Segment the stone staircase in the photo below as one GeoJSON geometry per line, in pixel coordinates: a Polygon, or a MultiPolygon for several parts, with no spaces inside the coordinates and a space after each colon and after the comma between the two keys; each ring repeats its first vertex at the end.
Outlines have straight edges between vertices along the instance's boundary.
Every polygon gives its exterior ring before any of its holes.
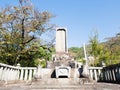
{"type": "Polygon", "coordinates": [[[82,84],[82,85],[78,83],[75,83],[71,82],[72,80],[71,78],[70,80],[66,78],[59,78],[61,79],[57,79],[41,80],[31,82],[23,83],[17,83],[4,85],[0,86],[0,90],[120,90],[120,85],[114,84],[102,83],[98,83],[90,82],[82,84]]]}
{"type": "Polygon", "coordinates": [[[48,78],[46,79],[39,79],[32,82],[32,85],[37,85],[35,84],[42,85],[81,85],[85,84],[94,83],[87,78],[57,78],[59,79],[53,78],[48,78]]]}
{"type": "Polygon", "coordinates": [[[28,89],[31,90],[92,90],[94,89],[89,89],[93,87],[90,85],[85,86],[73,85],[43,85],[41,86],[32,86],[28,87],[28,86],[21,87],[25,89],[26,88],[28,90],[28,89]]]}
{"type": "Polygon", "coordinates": [[[39,79],[36,81],[29,82],[25,83],[18,83],[3,85],[0,87],[0,90],[90,90],[91,87],[92,89],[91,84],[92,84],[94,83],[88,82],[81,85],[79,82],[79,78],[77,81],[77,79],[69,78],[57,78],[59,79],[54,78],[50,78],[48,79],[39,79]]]}
{"type": "MultiPolygon", "coordinates": [[[[93,84],[92,86],[93,82],[90,81],[89,78],[79,78],[79,77],[78,73],[75,73],[79,71],[77,70],[79,69],[71,68],[71,72],[70,72],[71,74],[69,78],[65,77],[61,76],[63,77],[56,78],[55,71],[55,69],[53,68],[45,68],[47,69],[42,69],[40,78],[35,78],[30,82],[18,82],[17,80],[15,84],[15,82],[11,84],[11,83],[9,84],[8,82],[6,85],[6,83],[2,85],[1,83],[0,88],[0,90],[90,90],[91,87],[92,89],[93,84]]],[[[66,64],[69,62],[64,63],[66,64]]]]}
{"type": "Polygon", "coordinates": [[[55,77],[54,69],[48,70],[43,70],[47,73],[45,73],[40,77],[42,78],[33,79],[32,81],[28,82],[23,82],[19,81],[21,82],[16,81],[16,82],[8,84],[10,83],[5,84],[7,83],[3,84],[2,81],[0,85],[0,90],[120,90],[120,85],[111,84],[103,83],[98,83],[94,81],[93,81],[86,77],[82,78],[79,78],[79,76],[74,76],[78,74],[75,74],[76,70],[79,71],[76,69],[72,68],[71,71],[71,77],[69,78],[64,77],[56,78],[55,77]],[[53,77],[50,76],[53,74],[53,77]]]}

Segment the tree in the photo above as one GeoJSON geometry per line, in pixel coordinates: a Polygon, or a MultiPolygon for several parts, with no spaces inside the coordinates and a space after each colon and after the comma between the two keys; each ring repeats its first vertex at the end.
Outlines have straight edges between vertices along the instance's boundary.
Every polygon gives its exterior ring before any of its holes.
{"type": "Polygon", "coordinates": [[[117,33],[116,36],[112,37],[106,38],[107,40],[104,45],[105,45],[105,49],[109,52],[110,60],[108,63],[109,64],[115,64],[120,62],[119,59],[120,61],[120,51],[119,53],[120,47],[120,33],[117,33]]]}
{"type": "Polygon", "coordinates": [[[76,47],[71,47],[70,49],[69,47],[69,52],[75,59],[79,59],[84,57],[83,48],[81,47],[82,48],[76,47]]]}
{"type": "Polygon", "coordinates": [[[95,61],[94,59],[94,63],[91,64],[94,66],[100,66],[102,61],[101,59],[103,55],[103,51],[104,53],[103,49],[103,45],[99,43],[98,38],[98,36],[97,31],[92,38],[91,36],[90,38],[90,42],[89,40],[91,49],[90,54],[90,55],[94,57],[95,61]]]}
{"type": "Polygon", "coordinates": [[[120,61],[119,62],[120,56],[120,51],[119,53],[120,47],[120,37],[119,32],[115,37],[107,38],[107,41],[102,43],[99,43],[98,40],[98,36],[95,32],[95,35],[91,38],[90,39],[91,46],[91,50],[90,54],[95,58],[94,64],[92,65],[99,66],[100,66],[102,61],[105,62],[106,65],[109,65],[119,63],[120,61]]]}
{"type": "MultiPolygon", "coordinates": [[[[35,53],[39,51],[38,48],[41,47],[45,46],[50,46],[46,48],[50,49],[49,48],[51,45],[52,47],[52,42],[49,42],[49,45],[45,45],[47,44],[45,42],[43,46],[43,43],[40,41],[38,39],[38,37],[41,41],[40,36],[49,31],[53,32],[53,27],[55,26],[49,23],[50,19],[54,16],[49,12],[45,11],[43,12],[39,12],[41,11],[36,10],[30,5],[28,3],[29,0],[19,0],[19,6],[10,7],[6,7],[6,8],[0,10],[0,49],[1,47],[0,56],[0,60],[1,60],[6,63],[13,65],[17,64],[19,62],[25,62],[25,59],[27,63],[30,62],[32,62],[32,58],[34,58],[35,53]],[[38,40],[39,42],[38,44],[38,40]]],[[[29,65],[27,66],[32,66],[30,65],[29,65]]]]}

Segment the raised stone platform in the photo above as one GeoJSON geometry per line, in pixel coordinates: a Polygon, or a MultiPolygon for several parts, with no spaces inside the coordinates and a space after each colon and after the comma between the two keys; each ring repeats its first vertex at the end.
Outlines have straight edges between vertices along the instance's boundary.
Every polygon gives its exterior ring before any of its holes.
{"type": "Polygon", "coordinates": [[[35,81],[32,82],[32,84],[45,85],[81,85],[89,83],[93,82],[91,81],[87,78],[57,78],[59,79],[54,78],[44,79],[46,78],[42,79],[39,79],[35,81]]]}

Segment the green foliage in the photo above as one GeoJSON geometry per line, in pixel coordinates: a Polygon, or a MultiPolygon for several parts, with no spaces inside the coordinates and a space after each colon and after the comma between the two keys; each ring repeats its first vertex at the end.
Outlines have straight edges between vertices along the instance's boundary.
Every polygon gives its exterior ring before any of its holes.
{"type": "Polygon", "coordinates": [[[82,46],[81,48],[77,47],[71,47],[70,49],[69,47],[69,52],[74,58],[78,60],[79,59],[84,57],[84,54],[82,46]]]}
{"type": "Polygon", "coordinates": [[[46,61],[43,59],[37,59],[33,62],[35,62],[35,66],[41,65],[42,68],[45,68],[46,66],[46,61]]]}
{"type": "Polygon", "coordinates": [[[120,52],[119,54],[120,46],[120,36],[117,35],[116,37],[109,38],[108,41],[107,41],[103,43],[99,43],[98,41],[98,37],[96,33],[91,39],[90,37],[91,49],[91,53],[90,53],[93,57],[94,55],[95,60],[93,64],[91,65],[96,66],[101,66],[101,63],[102,61],[105,62],[106,66],[107,65],[115,64],[120,62],[119,59],[120,61],[120,52]]]}
{"type": "MultiPolygon", "coordinates": [[[[98,39],[98,33],[95,32],[93,36],[91,37],[90,38],[89,43],[87,46],[86,44],[87,56],[93,56],[94,58],[94,60],[89,62],[90,65],[93,66],[101,66],[102,64],[103,61],[106,65],[107,66],[113,64],[115,64],[120,63],[120,33],[116,34],[116,36],[109,38],[108,37],[106,42],[104,42],[100,43],[98,39]]],[[[75,59],[76,59],[80,62],[86,63],[84,62],[86,61],[82,58],[84,58],[83,47],[79,48],[80,47],[73,47],[69,48],[69,51],[71,55],[75,57],[75,59]]]]}
{"type": "Polygon", "coordinates": [[[26,5],[27,0],[20,0],[22,1],[18,3],[21,5],[17,6],[7,7],[0,10],[0,62],[6,63],[11,65],[15,65],[18,63],[19,63],[23,66],[35,66],[34,60],[35,60],[42,57],[49,61],[50,57],[50,53],[51,53],[50,49],[52,46],[53,42],[49,41],[48,40],[49,44],[47,43],[42,42],[41,35],[44,35],[44,33],[50,31],[50,33],[53,33],[53,25],[49,23],[49,20],[53,17],[51,13],[44,11],[46,12],[41,12],[37,10],[33,10],[35,9],[31,6],[30,5],[26,5]]]}
{"type": "Polygon", "coordinates": [[[86,62],[84,58],[81,58],[76,61],[83,63],[81,64],[83,64],[87,63],[86,62]]]}
{"type": "Polygon", "coordinates": [[[104,45],[105,49],[109,52],[109,56],[110,58],[108,62],[107,63],[108,65],[120,63],[120,51],[119,53],[120,49],[120,36],[118,32],[116,35],[116,36],[108,38],[107,39],[106,43],[104,43],[104,45]]]}

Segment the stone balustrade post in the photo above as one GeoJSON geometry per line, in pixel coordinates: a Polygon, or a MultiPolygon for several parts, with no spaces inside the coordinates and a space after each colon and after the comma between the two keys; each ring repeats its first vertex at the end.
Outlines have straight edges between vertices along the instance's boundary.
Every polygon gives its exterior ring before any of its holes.
{"type": "Polygon", "coordinates": [[[42,72],[41,67],[42,66],[38,65],[36,73],[34,70],[35,75],[34,73],[34,78],[37,79],[42,78],[42,72]]]}
{"type": "Polygon", "coordinates": [[[32,70],[30,68],[29,73],[29,79],[27,79],[31,81],[32,79],[32,70]]]}
{"type": "Polygon", "coordinates": [[[98,80],[97,71],[95,68],[94,73],[96,82],[98,80]]]}
{"type": "Polygon", "coordinates": [[[18,62],[17,67],[20,67],[20,63],[19,64],[18,62]]]}
{"type": "Polygon", "coordinates": [[[89,75],[91,79],[97,81],[101,79],[100,76],[101,78],[101,72],[103,68],[104,67],[90,67],[88,68],[89,72],[89,75]]]}
{"type": "Polygon", "coordinates": [[[26,81],[28,77],[28,69],[25,69],[25,75],[24,80],[26,81]]]}

